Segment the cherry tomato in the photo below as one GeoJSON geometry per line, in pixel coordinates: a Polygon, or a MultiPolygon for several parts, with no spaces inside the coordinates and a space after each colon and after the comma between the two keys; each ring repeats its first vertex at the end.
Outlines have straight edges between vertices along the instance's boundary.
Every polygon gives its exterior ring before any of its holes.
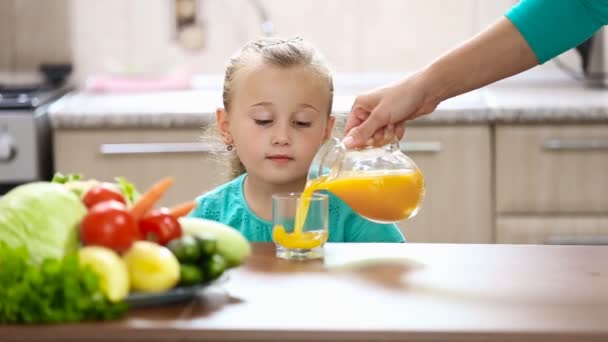
{"type": "Polygon", "coordinates": [[[92,187],[85,195],[83,198],[83,202],[87,208],[91,208],[97,204],[103,202],[112,200],[117,201],[126,205],[126,200],[122,194],[114,185],[106,183],[102,183],[92,187]]]}
{"type": "Polygon", "coordinates": [[[143,239],[136,222],[129,212],[124,204],[117,201],[106,201],[93,206],[86,215],[80,225],[80,235],[81,239],[85,245],[96,245],[108,247],[118,252],[123,252],[130,248],[135,241],[143,239]]]}
{"type": "Polygon", "coordinates": [[[172,216],[167,208],[160,208],[162,209],[155,210],[144,216],[139,222],[139,227],[143,236],[148,239],[156,242],[161,245],[165,245],[172,240],[182,236],[182,231],[181,226],[175,217],[172,216]]]}

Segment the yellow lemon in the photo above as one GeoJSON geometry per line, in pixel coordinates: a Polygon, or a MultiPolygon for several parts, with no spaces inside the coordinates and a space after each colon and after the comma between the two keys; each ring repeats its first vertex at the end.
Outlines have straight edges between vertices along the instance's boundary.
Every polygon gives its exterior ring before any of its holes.
{"type": "Polygon", "coordinates": [[[171,251],[167,248],[149,241],[137,241],[132,246],[123,256],[123,260],[126,262],[132,290],[151,293],[163,292],[173,287],[178,283],[180,275],[180,266],[178,260],[171,251]]]}

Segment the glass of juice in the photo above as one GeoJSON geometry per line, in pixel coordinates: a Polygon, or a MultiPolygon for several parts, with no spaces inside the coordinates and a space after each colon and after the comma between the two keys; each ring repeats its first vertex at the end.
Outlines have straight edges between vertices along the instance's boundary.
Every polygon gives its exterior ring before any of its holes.
{"type": "Polygon", "coordinates": [[[272,236],[276,246],[276,256],[285,259],[305,260],[323,258],[323,247],[328,238],[328,195],[320,193],[306,194],[295,192],[293,193],[275,194],[272,198],[273,229],[272,236]]]}

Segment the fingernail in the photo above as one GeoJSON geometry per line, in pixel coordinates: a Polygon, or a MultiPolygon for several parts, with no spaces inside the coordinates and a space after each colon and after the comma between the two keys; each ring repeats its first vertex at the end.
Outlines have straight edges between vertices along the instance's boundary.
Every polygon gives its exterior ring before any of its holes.
{"type": "Polygon", "coordinates": [[[352,136],[348,136],[344,138],[342,142],[343,142],[346,147],[352,147],[353,143],[354,145],[354,140],[352,136]]]}

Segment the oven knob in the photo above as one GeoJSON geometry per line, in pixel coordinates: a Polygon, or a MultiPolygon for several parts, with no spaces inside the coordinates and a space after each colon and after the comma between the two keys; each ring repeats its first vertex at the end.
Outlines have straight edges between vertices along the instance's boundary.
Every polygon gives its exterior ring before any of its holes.
{"type": "Polygon", "coordinates": [[[13,137],[7,133],[0,132],[0,163],[9,162],[14,159],[17,153],[17,149],[15,141],[13,137]]]}

